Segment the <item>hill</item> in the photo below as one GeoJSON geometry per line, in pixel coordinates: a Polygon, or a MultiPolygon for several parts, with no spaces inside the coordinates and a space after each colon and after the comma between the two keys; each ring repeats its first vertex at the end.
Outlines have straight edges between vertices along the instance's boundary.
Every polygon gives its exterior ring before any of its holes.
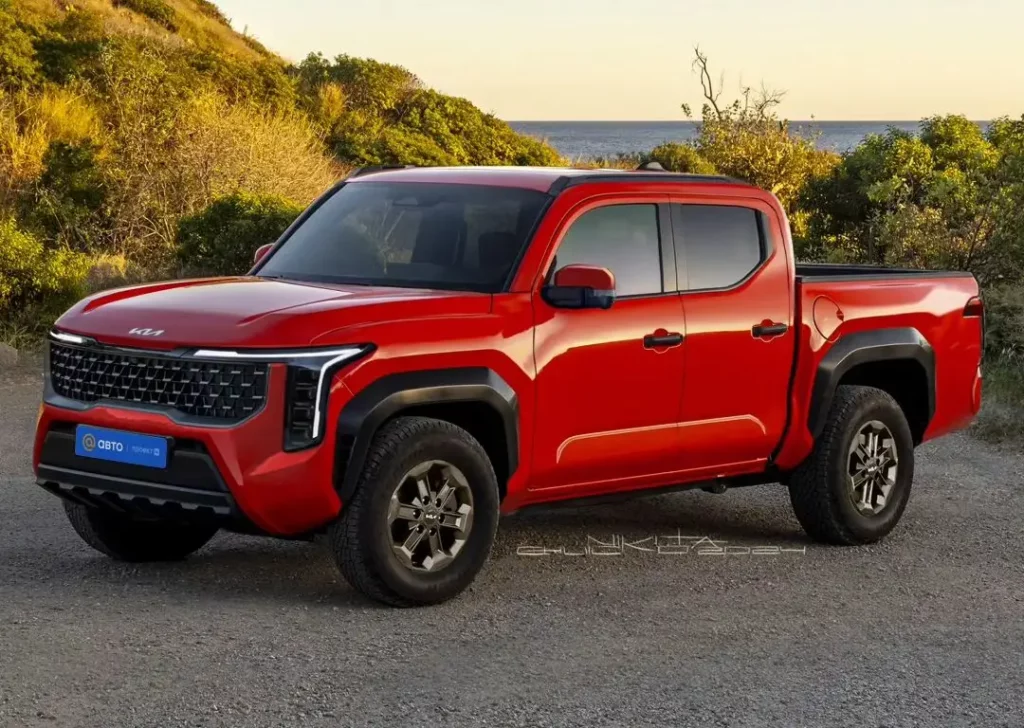
{"type": "Polygon", "coordinates": [[[264,237],[354,165],[384,163],[449,164],[560,164],[559,154],[543,143],[516,133],[508,125],[465,100],[433,91],[406,68],[366,59],[314,55],[292,65],[249,36],[236,32],[214,2],[197,0],[0,0],[0,317],[8,339],[40,329],[71,300],[89,289],[203,268],[180,257],[176,239],[183,222],[202,230],[205,211],[224,226],[223,209],[250,220],[264,237]]]}

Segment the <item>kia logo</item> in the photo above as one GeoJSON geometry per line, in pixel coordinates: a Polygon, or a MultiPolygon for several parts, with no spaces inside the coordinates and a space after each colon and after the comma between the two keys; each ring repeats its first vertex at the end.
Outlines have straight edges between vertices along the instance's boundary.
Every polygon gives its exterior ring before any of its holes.
{"type": "Polygon", "coordinates": [[[134,328],[129,331],[129,335],[146,336],[160,336],[164,334],[164,330],[155,330],[148,328],[134,328]]]}

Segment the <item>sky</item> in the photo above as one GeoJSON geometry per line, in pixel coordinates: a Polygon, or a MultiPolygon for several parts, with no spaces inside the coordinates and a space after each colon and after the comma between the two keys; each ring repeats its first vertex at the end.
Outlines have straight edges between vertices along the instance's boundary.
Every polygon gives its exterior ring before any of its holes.
{"type": "Polygon", "coordinates": [[[682,120],[681,104],[688,101],[698,115],[702,100],[699,81],[690,68],[695,44],[708,55],[715,73],[725,72],[725,97],[734,97],[742,84],[786,90],[780,113],[793,120],[915,120],[938,113],[960,113],[977,120],[1024,113],[1024,0],[514,0],[215,0],[237,29],[244,30],[290,60],[298,61],[314,50],[331,57],[343,53],[403,65],[435,89],[465,98],[506,120],[682,120]]]}

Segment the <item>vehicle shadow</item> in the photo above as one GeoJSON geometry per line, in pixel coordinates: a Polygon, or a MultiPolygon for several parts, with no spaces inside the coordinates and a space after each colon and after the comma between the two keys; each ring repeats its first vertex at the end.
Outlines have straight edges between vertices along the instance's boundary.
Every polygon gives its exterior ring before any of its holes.
{"type": "MultiPolygon", "coordinates": [[[[80,553],[75,572],[85,587],[122,588],[127,598],[165,600],[171,604],[203,602],[300,605],[307,608],[379,608],[356,592],[341,578],[327,549],[320,543],[284,541],[222,533],[202,550],[182,562],[150,564],[120,564],[87,550],[80,553]]],[[[528,509],[502,519],[491,560],[499,562],[526,544],[553,548],[566,543],[581,545],[589,540],[635,539],[676,534],[721,542],[784,546],[803,545],[808,541],[793,517],[780,504],[758,502],[732,503],[718,496],[695,497],[691,494],[673,494],[599,505],[528,509]]],[[[51,561],[51,568],[62,569],[59,565],[51,561]]]]}

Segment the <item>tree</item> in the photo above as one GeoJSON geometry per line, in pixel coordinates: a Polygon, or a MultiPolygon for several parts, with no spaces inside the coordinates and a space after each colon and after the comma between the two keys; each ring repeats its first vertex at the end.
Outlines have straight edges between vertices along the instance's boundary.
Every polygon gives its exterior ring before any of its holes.
{"type": "MultiPolygon", "coordinates": [[[[708,166],[724,174],[742,179],[773,192],[791,215],[799,235],[801,223],[797,207],[800,194],[809,180],[826,174],[839,161],[835,154],[817,149],[813,139],[793,133],[788,121],[778,119],[776,110],[784,98],[785,92],[768,88],[763,83],[758,89],[748,86],[741,87],[739,97],[727,104],[722,99],[725,81],[724,73],[715,84],[708,57],[696,46],[692,68],[699,78],[704,99],[701,123],[693,146],[708,166]]],[[[684,103],[684,112],[690,108],[684,103]]]]}

